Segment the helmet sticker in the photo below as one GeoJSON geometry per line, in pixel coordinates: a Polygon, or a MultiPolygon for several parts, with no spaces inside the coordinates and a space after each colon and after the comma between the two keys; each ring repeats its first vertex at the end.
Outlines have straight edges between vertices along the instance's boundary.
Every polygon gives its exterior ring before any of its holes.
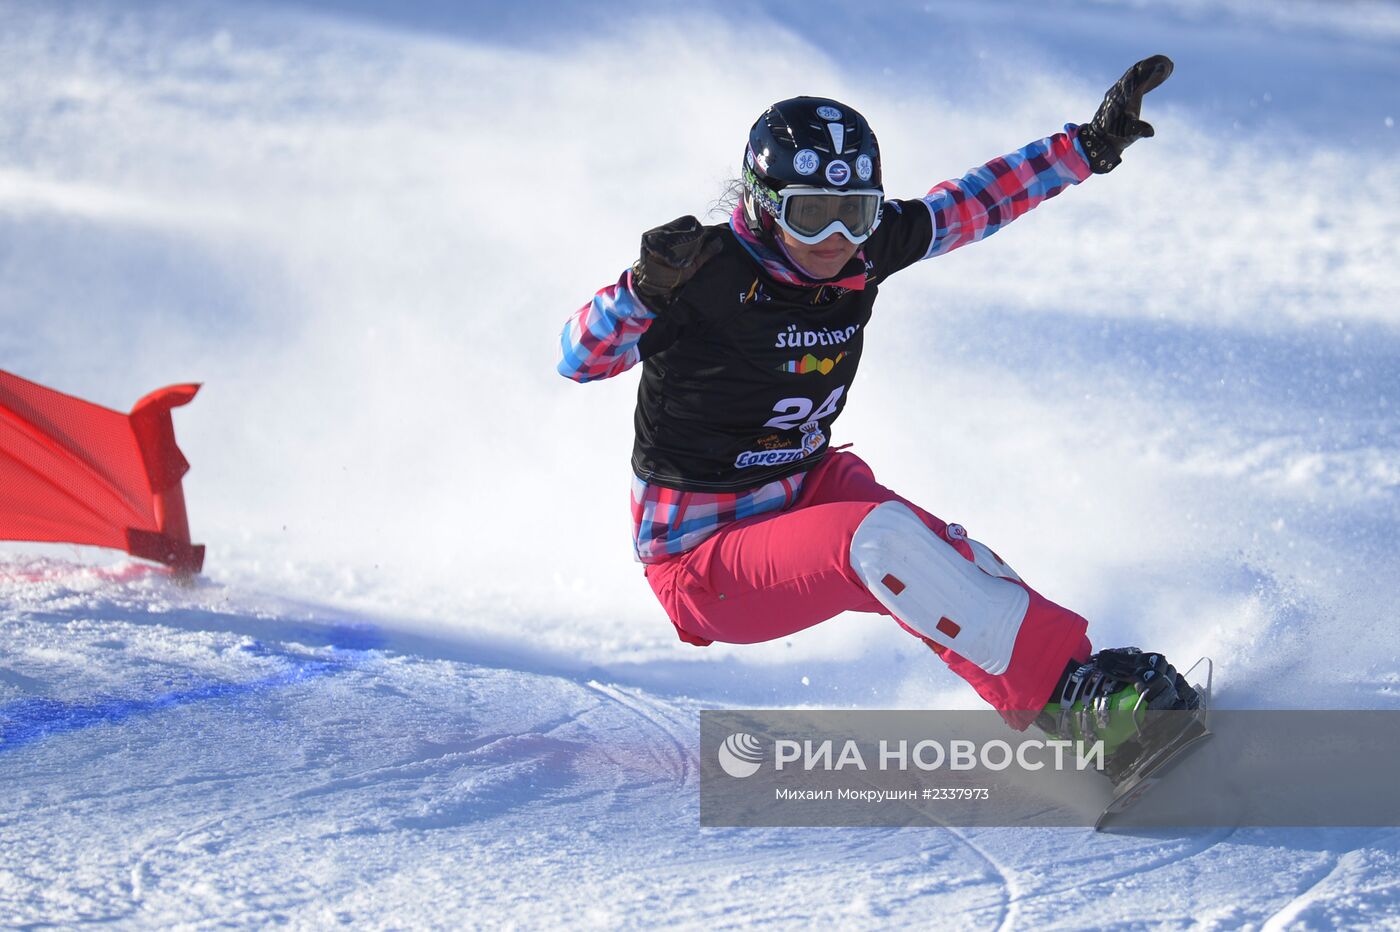
{"type": "Polygon", "coordinates": [[[825,120],[840,120],[842,117],[842,113],[839,109],[825,105],[817,108],[816,112],[818,116],[825,120]]]}
{"type": "Polygon", "coordinates": [[[843,124],[836,122],[831,122],[826,125],[829,132],[833,143],[833,154],[838,155],[844,153],[844,136],[845,130],[843,124]]]}
{"type": "Polygon", "coordinates": [[[870,155],[862,154],[856,159],[856,172],[861,181],[868,181],[871,177],[873,170],[873,164],[870,155]]]}
{"type": "Polygon", "coordinates": [[[835,160],[828,164],[825,174],[827,181],[834,185],[843,185],[850,179],[850,169],[846,162],[839,160],[835,160]]]}
{"type": "Polygon", "coordinates": [[[816,152],[810,149],[802,149],[795,154],[793,160],[793,167],[799,174],[810,175],[816,172],[820,164],[820,160],[816,152]]]}

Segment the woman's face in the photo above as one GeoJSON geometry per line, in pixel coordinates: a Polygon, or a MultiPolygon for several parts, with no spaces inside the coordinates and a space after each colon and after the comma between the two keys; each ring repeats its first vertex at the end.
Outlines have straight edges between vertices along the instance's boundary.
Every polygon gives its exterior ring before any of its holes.
{"type": "Polygon", "coordinates": [[[824,279],[836,276],[859,248],[839,233],[833,233],[819,243],[812,245],[802,243],[793,238],[783,228],[777,227],[788,255],[813,279],[824,279]]]}

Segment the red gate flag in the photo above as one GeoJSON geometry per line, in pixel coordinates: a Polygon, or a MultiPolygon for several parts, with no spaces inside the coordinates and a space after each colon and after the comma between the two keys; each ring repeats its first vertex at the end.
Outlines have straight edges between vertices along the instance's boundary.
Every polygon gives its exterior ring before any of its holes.
{"type": "Polygon", "coordinates": [[[199,384],[174,385],[154,391],[139,401],[128,415],[49,389],[0,370],[0,539],[88,544],[112,548],[168,565],[185,574],[198,573],[202,567],[205,546],[191,544],[181,480],[190,467],[175,443],[171,409],[188,403],[198,391],[199,384]]]}

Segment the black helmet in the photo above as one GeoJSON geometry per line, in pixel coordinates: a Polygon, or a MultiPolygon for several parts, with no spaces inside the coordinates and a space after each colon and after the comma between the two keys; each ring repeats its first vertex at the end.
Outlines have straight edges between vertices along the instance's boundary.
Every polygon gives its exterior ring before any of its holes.
{"type": "Polygon", "coordinates": [[[831,233],[829,224],[818,225],[825,216],[838,225],[852,242],[862,242],[878,223],[883,189],[878,143],[865,118],[851,107],[828,98],[798,97],[772,104],[751,128],[743,166],[745,217],[754,233],[769,232],[774,221],[801,240],[812,242],[818,230],[824,235],[831,233]],[[833,195],[823,200],[804,200],[806,218],[784,209],[789,196],[797,194],[833,195]],[[858,195],[847,201],[847,194],[858,195]]]}

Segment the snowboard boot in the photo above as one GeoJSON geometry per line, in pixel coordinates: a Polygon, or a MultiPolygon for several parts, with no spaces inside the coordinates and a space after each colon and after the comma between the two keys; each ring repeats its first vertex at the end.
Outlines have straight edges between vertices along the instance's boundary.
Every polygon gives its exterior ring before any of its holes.
{"type": "Polygon", "coordinates": [[[1161,713],[1194,711],[1201,703],[1196,691],[1162,655],[1131,647],[1099,651],[1083,663],[1071,660],[1050,701],[1036,719],[1036,725],[1053,738],[1103,742],[1105,773],[1113,783],[1120,784],[1146,762],[1156,749],[1175,739],[1189,723],[1186,716],[1161,713]]]}

